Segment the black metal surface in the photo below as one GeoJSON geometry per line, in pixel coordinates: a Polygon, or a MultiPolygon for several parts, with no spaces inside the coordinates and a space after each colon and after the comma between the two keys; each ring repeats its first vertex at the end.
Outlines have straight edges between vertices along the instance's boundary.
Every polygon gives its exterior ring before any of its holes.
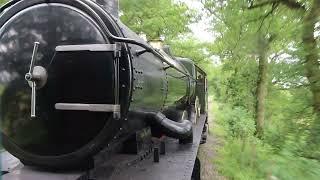
{"type": "MultiPolygon", "coordinates": [[[[204,124],[206,120],[206,115],[201,115],[201,116],[194,128],[194,140],[192,144],[179,144],[178,140],[170,138],[166,138],[166,155],[160,155],[159,163],[154,163],[153,155],[149,156],[145,159],[129,165],[115,165],[113,173],[110,177],[110,179],[115,180],[128,180],[126,179],[135,180],[155,180],[153,179],[162,180],[190,180],[192,175],[193,168],[197,155],[201,137],[202,132],[204,124]]],[[[134,159],[134,156],[130,155],[121,155],[121,159],[134,159]]],[[[114,158],[119,160],[119,157],[114,157],[114,158]]],[[[105,177],[100,177],[100,179],[107,178],[105,177]]],[[[117,160],[113,160],[114,163],[117,160]]],[[[108,165],[105,166],[108,167],[108,165]]]]}
{"type": "MultiPolygon", "coordinates": [[[[152,132],[155,136],[165,134],[164,128],[156,124],[148,123],[146,114],[168,111],[184,112],[191,103],[190,98],[194,90],[190,82],[193,78],[183,64],[160,50],[153,49],[133,32],[108,13],[102,7],[90,0],[18,0],[0,14],[0,61],[0,80],[1,114],[3,141],[7,149],[25,163],[42,167],[63,168],[90,164],[94,156],[104,148],[108,149],[113,147],[112,141],[120,142],[125,137],[148,126],[159,126],[158,130],[152,132]],[[40,42],[39,57],[38,65],[44,67],[48,73],[48,79],[41,89],[37,89],[36,109],[37,119],[30,119],[30,88],[23,78],[30,63],[31,44],[35,42],[40,42]],[[113,104],[120,105],[121,115],[112,117],[112,113],[91,111],[77,111],[77,109],[55,108],[57,104],[70,105],[75,108],[74,104],[80,104],[82,110],[84,105],[91,110],[90,104],[113,104]],[[94,50],[101,47],[94,46],[93,50],[91,44],[113,44],[118,42],[121,47],[121,54],[94,50]],[[65,50],[59,51],[60,45],[72,45],[65,50]],[[147,52],[137,55],[144,47],[147,52]],[[54,51],[58,45],[58,51],[54,51]]],[[[174,121],[180,121],[177,117],[174,121]]]]}
{"type": "Polygon", "coordinates": [[[156,163],[159,163],[160,159],[160,152],[158,147],[155,147],[153,151],[154,151],[153,161],[156,163]]]}
{"type": "MultiPolygon", "coordinates": [[[[1,27],[0,34],[1,51],[0,55],[1,63],[1,115],[3,139],[3,143],[8,150],[27,164],[56,166],[63,164],[67,166],[71,164],[80,165],[75,162],[86,161],[87,157],[95,152],[119,131],[119,123],[109,119],[111,113],[83,112],[68,112],[55,110],[54,105],[59,102],[103,104],[112,104],[114,100],[113,90],[114,82],[114,76],[113,53],[97,52],[93,53],[87,52],[54,52],[56,45],[83,44],[100,44],[109,42],[94,21],[83,11],[77,8],[76,1],[68,1],[58,0],[48,4],[41,0],[32,0],[28,1],[19,1],[16,5],[9,8],[0,18],[1,27]],[[40,46],[36,64],[46,68],[49,76],[47,83],[42,89],[37,90],[37,119],[30,120],[30,100],[31,90],[28,84],[24,79],[24,74],[28,71],[34,41],[40,42],[40,46]],[[94,119],[94,123],[90,122],[94,119]]],[[[128,88],[123,95],[128,96],[128,88]]],[[[126,78],[126,72],[121,75],[126,78]]],[[[125,60],[121,63],[125,65],[125,60]]]]}
{"type": "Polygon", "coordinates": [[[14,171],[14,172],[7,174],[2,177],[2,180],[76,180],[81,177],[81,172],[58,172],[54,173],[40,170],[38,169],[34,169],[30,167],[23,167],[22,169],[14,171]]]}
{"type": "Polygon", "coordinates": [[[153,179],[162,180],[190,180],[198,151],[203,128],[206,120],[206,115],[202,115],[199,120],[194,129],[194,140],[192,144],[179,144],[178,140],[167,138],[165,139],[166,145],[166,155],[160,155],[159,163],[154,163],[153,154],[146,155],[144,159],[141,159],[140,156],[134,155],[118,154],[113,156],[105,162],[90,172],[49,172],[37,169],[32,169],[28,167],[24,167],[11,173],[4,175],[2,180],[40,180],[44,179],[49,180],[87,180],[91,178],[101,180],[111,179],[114,180],[155,180],[153,179]]]}
{"type": "MultiPolygon", "coordinates": [[[[134,83],[134,89],[132,97],[132,101],[130,109],[132,111],[140,111],[159,112],[163,111],[168,108],[172,108],[187,102],[189,94],[189,77],[184,74],[180,72],[181,71],[188,72],[181,63],[172,59],[168,58],[175,67],[168,67],[161,59],[149,52],[146,52],[138,56],[135,52],[139,52],[143,49],[141,47],[133,44],[129,44],[132,53],[133,60],[132,60],[134,83]],[[180,69],[180,71],[179,72],[176,68],[180,69]]],[[[120,22],[117,22],[126,38],[135,39],[142,43],[148,46],[148,44],[143,42],[143,40],[137,35],[120,22]]]]}
{"type": "Polygon", "coordinates": [[[87,143],[99,132],[106,122],[108,118],[108,114],[88,113],[68,113],[55,111],[53,107],[56,102],[76,102],[107,103],[112,95],[112,90],[108,87],[114,83],[111,78],[113,73],[112,62],[108,66],[108,61],[103,61],[109,55],[104,53],[94,54],[87,53],[57,54],[53,59],[55,46],[59,44],[69,44],[106,43],[98,28],[89,17],[85,16],[81,11],[74,11],[72,6],[53,5],[49,6],[43,5],[38,5],[23,11],[17,14],[5,25],[1,27],[0,41],[2,46],[0,54],[1,64],[1,86],[3,90],[1,98],[2,104],[2,128],[5,134],[11,138],[15,143],[31,153],[43,155],[58,155],[72,152],[87,143]],[[28,70],[30,62],[33,44],[36,40],[41,42],[36,64],[47,68],[49,75],[48,82],[44,88],[38,90],[37,97],[37,119],[31,120],[29,114],[31,90],[24,80],[24,75],[28,70]],[[88,124],[88,119],[96,118],[97,124],[88,124]],[[68,130],[69,125],[73,127],[72,136],[68,130]],[[78,136],[79,133],[88,135],[85,137],[78,136]],[[63,126],[67,131],[56,128],[63,126]],[[111,76],[103,76],[108,72],[111,76]],[[102,86],[101,82],[105,82],[105,87],[102,86]],[[88,28],[82,28],[85,23],[88,28]],[[68,62],[63,60],[68,58],[68,62]],[[34,129],[32,132],[28,129],[34,129]]]}
{"type": "Polygon", "coordinates": [[[160,153],[161,155],[165,155],[166,153],[166,145],[164,141],[161,141],[160,144],[160,153]]]}
{"type": "Polygon", "coordinates": [[[195,95],[196,97],[195,91],[196,83],[195,79],[197,79],[197,74],[195,66],[195,64],[191,59],[185,58],[175,58],[179,61],[184,65],[190,74],[193,78],[194,79],[190,79],[190,85],[189,83],[190,87],[190,97],[189,101],[194,101],[195,95]]]}

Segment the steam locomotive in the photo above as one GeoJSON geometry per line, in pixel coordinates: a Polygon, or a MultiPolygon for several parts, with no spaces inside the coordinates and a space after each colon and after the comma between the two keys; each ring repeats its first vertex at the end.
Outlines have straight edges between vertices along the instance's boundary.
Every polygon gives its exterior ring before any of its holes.
{"type": "Polygon", "coordinates": [[[193,142],[193,126],[200,115],[207,113],[207,89],[206,74],[189,59],[174,57],[168,48],[155,48],[145,41],[115,18],[101,6],[90,0],[13,0],[0,8],[0,112],[2,144],[9,152],[19,159],[26,165],[53,168],[74,168],[86,164],[103,149],[113,149],[117,144],[122,143],[121,150],[116,151],[130,151],[132,147],[127,146],[137,141],[136,134],[145,128],[149,129],[152,137],[159,137],[166,136],[178,139],[183,144],[193,142]]]}

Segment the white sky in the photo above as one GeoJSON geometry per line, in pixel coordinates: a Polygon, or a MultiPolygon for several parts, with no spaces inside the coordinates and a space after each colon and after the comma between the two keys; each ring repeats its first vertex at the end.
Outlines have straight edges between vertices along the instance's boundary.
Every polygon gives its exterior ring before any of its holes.
{"type": "Polygon", "coordinates": [[[200,13],[201,14],[203,14],[202,20],[189,26],[192,31],[194,36],[198,39],[202,41],[206,41],[210,42],[214,41],[214,33],[210,32],[210,18],[205,16],[204,10],[203,9],[203,5],[198,1],[200,0],[180,0],[181,2],[185,2],[189,7],[190,8],[194,9],[200,13]]]}

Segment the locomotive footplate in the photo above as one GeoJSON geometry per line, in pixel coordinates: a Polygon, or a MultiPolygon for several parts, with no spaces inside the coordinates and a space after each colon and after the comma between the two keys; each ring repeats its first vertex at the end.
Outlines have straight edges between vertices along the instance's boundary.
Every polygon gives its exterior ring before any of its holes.
{"type": "MultiPolygon", "coordinates": [[[[142,179],[147,180],[151,180],[155,179],[160,180],[176,179],[183,180],[190,180],[197,155],[203,129],[207,115],[201,115],[200,119],[194,127],[193,131],[194,135],[193,144],[179,144],[178,140],[170,138],[164,138],[165,146],[165,154],[160,153],[159,162],[154,162],[153,153],[146,153],[145,155],[117,154],[113,155],[111,159],[107,160],[104,164],[96,167],[92,170],[87,172],[64,172],[60,171],[56,172],[50,172],[25,166],[12,172],[2,176],[3,180],[44,180],[42,179],[51,180],[75,180],[102,179],[123,180],[127,179],[138,180],[142,179]]],[[[154,147],[160,148],[158,144],[155,143],[154,147]]]]}

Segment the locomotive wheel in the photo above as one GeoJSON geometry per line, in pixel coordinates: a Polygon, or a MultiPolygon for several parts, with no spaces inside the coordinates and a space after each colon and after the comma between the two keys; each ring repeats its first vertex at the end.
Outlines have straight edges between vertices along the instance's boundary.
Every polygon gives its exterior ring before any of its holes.
{"type": "Polygon", "coordinates": [[[201,180],[201,163],[198,157],[197,157],[195,162],[192,174],[191,180],[201,180]]]}

